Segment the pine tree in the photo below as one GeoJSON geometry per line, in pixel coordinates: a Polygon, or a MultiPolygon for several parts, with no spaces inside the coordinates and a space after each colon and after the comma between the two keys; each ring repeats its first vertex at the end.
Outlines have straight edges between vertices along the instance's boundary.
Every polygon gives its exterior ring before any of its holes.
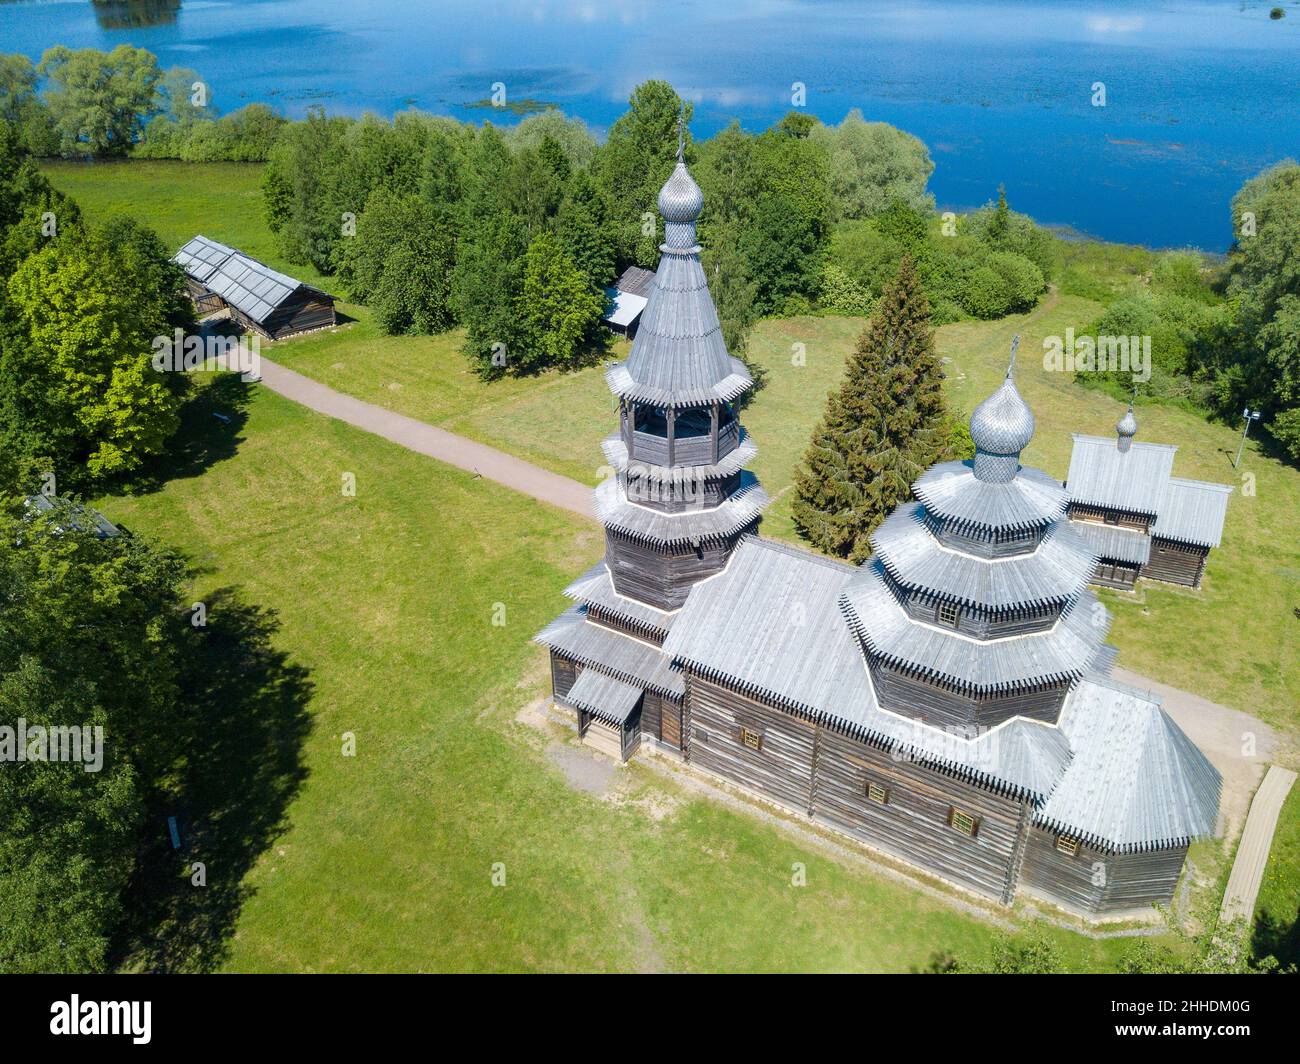
{"type": "Polygon", "coordinates": [[[797,481],[793,516],[798,530],[818,549],[860,563],[871,554],[869,535],[896,506],[909,497],[911,483],[931,464],[947,456],[947,420],[941,389],[942,371],[935,349],[928,302],[911,259],[905,257],[894,280],[887,286],[850,359],[841,389],[829,396],[824,416],[814,435],[797,481]]]}

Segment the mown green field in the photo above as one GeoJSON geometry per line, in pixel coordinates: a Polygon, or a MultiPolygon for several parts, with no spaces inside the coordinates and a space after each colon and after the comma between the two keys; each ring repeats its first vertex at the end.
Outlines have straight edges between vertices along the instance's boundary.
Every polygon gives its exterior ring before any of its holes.
{"type": "Polygon", "coordinates": [[[99,162],[46,161],[41,168],[55,187],[75,199],[92,222],[126,214],[148,223],[168,247],[176,250],[193,237],[200,234],[233,247],[308,282],[320,285],[326,280],[311,267],[284,261],[263,217],[260,183],[263,165],[239,163],[185,163],[163,159],[99,162]]]}
{"type": "MultiPolygon", "coordinates": [[[[782,829],[681,789],[642,765],[619,769],[591,759],[610,778],[603,796],[579,790],[556,763],[559,757],[589,758],[559,726],[520,721],[521,710],[545,694],[547,679],[531,635],[566,605],[559,589],[602,551],[597,530],[584,522],[257,390],[243,415],[230,403],[215,408],[235,418],[207,466],[142,497],[100,500],[109,518],[186,549],[200,570],[195,599],[234,586],[247,601],[276,609],[283,626],[275,644],[308,673],[311,727],[302,744],[304,783],[286,813],[286,829],[246,876],[247,897],[234,925],[208,937],[222,943],[180,964],[242,971],[483,970],[910,970],[941,950],[980,959],[999,930],[864,865],[828,857],[782,829]],[[807,866],[807,886],[790,885],[795,861],[807,866]],[[344,472],[356,474],[356,497],[340,493],[344,472]],[[356,737],[356,757],[341,754],[348,731],[356,737]],[[504,864],[505,886],[492,886],[493,865],[504,864]],[[504,603],[505,625],[492,625],[495,604],[504,603]]],[[[1127,944],[1050,931],[1072,968],[1112,966],[1127,944]]],[[[209,855],[208,880],[222,876],[222,854],[209,855]]]]}

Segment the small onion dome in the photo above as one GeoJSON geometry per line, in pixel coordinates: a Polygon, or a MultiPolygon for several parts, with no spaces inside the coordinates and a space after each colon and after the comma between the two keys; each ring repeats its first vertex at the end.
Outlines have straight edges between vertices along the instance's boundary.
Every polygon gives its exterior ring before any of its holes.
{"type": "Polygon", "coordinates": [[[1031,410],[1019,394],[1009,371],[1007,377],[999,388],[976,408],[970,419],[970,434],[977,450],[994,455],[1018,455],[1032,438],[1035,428],[1035,420],[1031,410]]]}
{"type": "Polygon", "coordinates": [[[1118,436],[1125,438],[1132,438],[1136,433],[1138,429],[1138,425],[1134,413],[1132,403],[1130,403],[1126,413],[1116,425],[1116,429],[1118,436]]]}
{"type": "Polygon", "coordinates": [[[680,223],[694,222],[703,207],[703,193],[689,172],[684,162],[679,159],[671,175],[662,188],[658,196],[658,208],[665,221],[680,223]]]}

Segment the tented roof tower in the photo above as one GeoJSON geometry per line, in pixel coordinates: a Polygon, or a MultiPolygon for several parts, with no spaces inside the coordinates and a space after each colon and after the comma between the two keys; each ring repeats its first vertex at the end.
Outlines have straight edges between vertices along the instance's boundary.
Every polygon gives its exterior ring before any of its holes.
{"type": "Polygon", "coordinates": [[[1067,493],[1051,476],[1020,466],[1020,453],[1034,435],[1034,417],[1015,386],[1013,363],[1001,385],[976,408],[969,425],[976,452],[973,461],[944,463],[931,467],[912,486],[917,501],[900,506],[871,536],[875,554],[846,585],[841,606],[860,640],[882,706],[938,726],[985,728],[1020,715],[1055,723],[1068,690],[1097,664],[1110,617],[1086,588],[1096,558],[1065,517],[1067,493]]]}
{"type": "Polygon", "coordinates": [[[678,160],[657,198],[665,229],[660,261],[628,360],[609,369],[606,379],[619,402],[620,428],[602,446],[616,474],[596,490],[596,507],[607,533],[607,564],[616,592],[663,610],[679,609],[694,583],[724,568],[739,537],[754,530],[769,499],[745,467],[757,450],[740,425],[733,401],[753,386],[745,365],[728,353],[700,259],[695,224],[703,205],[703,194],[687,168],[679,138],[678,160]]]}

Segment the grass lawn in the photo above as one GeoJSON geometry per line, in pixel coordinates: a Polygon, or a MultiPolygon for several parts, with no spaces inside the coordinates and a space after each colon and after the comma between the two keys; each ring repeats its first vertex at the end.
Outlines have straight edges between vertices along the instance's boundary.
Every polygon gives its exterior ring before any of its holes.
{"type": "Polygon", "coordinates": [[[1254,953],[1259,956],[1274,955],[1282,962],[1300,966],[1300,786],[1293,785],[1280,814],[1255,910],[1254,953]]]}
{"type": "Polygon", "coordinates": [[[310,266],[286,262],[279,254],[275,236],[268,229],[262,213],[261,164],[217,162],[204,164],[162,160],[91,162],[52,161],[42,163],[43,172],[58,190],[74,198],[91,221],[100,221],[124,214],[148,223],[168,247],[176,250],[199,233],[237,248],[279,270],[329,290],[328,281],[310,266]]]}
{"type": "MultiPolygon", "coordinates": [[[[675,969],[904,971],[924,964],[935,950],[979,958],[998,932],[991,925],[865,867],[822,855],[774,826],[687,792],[641,765],[615,770],[604,798],[574,788],[555,764],[556,753],[575,750],[568,732],[517,720],[521,709],[546,691],[544,657],[529,637],[565,605],[559,589],[602,551],[593,526],[256,389],[245,411],[206,396],[202,401],[235,418],[223,428],[202,408],[188,418],[186,432],[230,433],[209,457],[148,495],[99,500],[109,518],[186,549],[199,569],[194,597],[205,600],[216,588],[237,588],[245,601],[277,610],[282,624],[275,645],[308,674],[311,728],[301,740],[304,782],[287,808],[284,833],[252,863],[238,916],[212,938],[222,943],[182,965],[248,971],[675,969]],[[790,886],[793,862],[807,864],[807,887],[790,886]],[[341,495],[342,473],[356,474],[356,497],[341,495]],[[490,883],[495,862],[505,864],[506,886],[490,883]],[[356,757],[341,755],[346,732],[356,736],[356,757]],[[495,603],[505,603],[505,626],[492,626],[495,603]]],[[[1070,966],[1093,970],[1113,965],[1127,945],[1051,930],[1070,966]]],[[[210,884],[223,874],[216,854],[207,866],[210,884]]]]}

